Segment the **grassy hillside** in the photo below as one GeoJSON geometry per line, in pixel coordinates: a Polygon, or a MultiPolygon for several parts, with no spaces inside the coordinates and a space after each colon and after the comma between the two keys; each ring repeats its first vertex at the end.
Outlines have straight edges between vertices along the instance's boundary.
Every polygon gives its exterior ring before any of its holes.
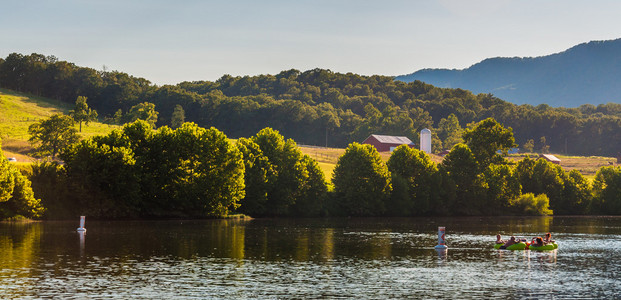
{"type": "MultiPolygon", "coordinates": [[[[0,137],[2,140],[2,149],[7,157],[15,157],[20,161],[32,161],[33,159],[28,155],[32,148],[28,141],[29,137],[28,132],[28,128],[32,123],[58,113],[68,113],[72,106],[62,102],[51,99],[22,94],[4,89],[0,89],[0,137]]],[[[83,125],[80,135],[84,138],[90,137],[96,135],[106,134],[119,126],[105,124],[97,122],[93,122],[88,125],[83,125]]]]}

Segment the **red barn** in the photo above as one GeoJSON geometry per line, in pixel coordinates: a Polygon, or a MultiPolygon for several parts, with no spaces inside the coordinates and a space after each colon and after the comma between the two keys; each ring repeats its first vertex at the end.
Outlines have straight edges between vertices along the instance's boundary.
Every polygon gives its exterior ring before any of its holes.
{"type": "Polygon", "coordinates": [[[408,138],[404,136],[397,136],[377,135],[373,134],[363,141],[363,144],[368,144],[372,145],[380,152],[392,151],[397,147],[404,144],[410,147],[415,147],[414,143],[408,138]]]}

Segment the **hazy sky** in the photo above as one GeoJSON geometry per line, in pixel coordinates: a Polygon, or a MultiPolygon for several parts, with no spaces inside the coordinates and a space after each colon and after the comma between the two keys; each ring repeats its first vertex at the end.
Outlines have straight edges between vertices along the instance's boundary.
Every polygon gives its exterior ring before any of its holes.
{"type": "Polygon", "coordinates": [[[39,0],[17,1],[0,0],[0,58],[14,52],[29,54],[35,52],[101,70],[103,66],[147,79],[157,84],[173,84],[188,80],[216,80],[224,74],[236,76],[278,73],[283,70],[294,68],[303,71],[314,68],[325,68],[337,72],[351,72],[366,75],[402,75],[424,68],[465,68],[488,57],[538,56],[556,53],[583,42],[621,38],[621,1],[519,0],[473,0],[384,1],[344,0],[313,1],[299,0],[267,1],[220,1],[100,0],[39,0]]]}

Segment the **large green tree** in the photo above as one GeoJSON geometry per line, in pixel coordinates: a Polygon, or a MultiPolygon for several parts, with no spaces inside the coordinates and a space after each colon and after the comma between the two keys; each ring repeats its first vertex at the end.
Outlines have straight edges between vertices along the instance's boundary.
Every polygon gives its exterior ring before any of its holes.
{"type": "Polygon", "coordinates": [[[603,214],[612,214],[617,215],[621,214],[621,167],[604,166],[596,174],[593,184],[593,188],[595,207],[595,212],[603,214]]]}
{"type": "Polygon", "coordinates": [[[79,191],[85,191],[79,201],[79,209],[77,213],[103,218],[136,217],[140,216],[141,206],[149,206],[140,199],[141,187],[139,183],[140,176],[150,176],[150,174],[140,174],[136,165],[136,159],[131,148],[106,144],[90,139],[70,146],[59,156],[64,160],[69,180],[79,191]]]}
{"type": "Polygon", "coordinates": [[[267,203],[268,193],[271,187],[272,183],[276,178],[275,169],[256,142],[248,138],[239,138],[236,145],[242,154],[245,167],[245,196],[241,202],[239,211],[248,215],[267,215],[268,211],[267,203]]]}
{"type": "Polygon", "coordinates": [[[591,180],[582,175],[579,171],[574,169],[567,173],[564,178],[563,197],[563,209],[558,209],[558,213],[564,213],[576,215],[581,215],[590,213],[592,209],[593,195],[592,191],[591,180]]]}
{"type": "Polygon", "coordinates": [[[454,203],[446,203],[451,207],[450,210],[454,213],[462,215],[474,215],[481,214],[481,210],[484,209],[486,185],[483,174],[479,172],[479,166],[473,153],[466,144],[457,144],[452,149],[445,157],[440,166],[441,171],[446,173],[448,180],[443,182],[443,189],[455,191],[454,199],[454,203]]]}
{"type": "Polygon", "coordinates": [[[481,213],[489,215],[505,214],[511,211],[511,207],[516,199],[521,195],[521,186],[517,175],[514,168],[505,164],[498,165],[491,163],[483,173],[487,187],[486,192],[486,201],[481,213]]]}
{"type": "Polygon", "coordinates": [[[553,211],[558,214],[563,214],[567,213],[569,207],[564,196],[565,182],[566,175],[560,166],[547,161],[543,159],[534,160],[529,158],[525,158],[519,162],[516,167],[516,171],[522,188],[522,194],[531,193],[535,195],[542,194],[546,194],[549,199],[550,205],[553,211]]]}
{"type": "Polygon", "coordinates": [[[163,144],[163,151],[174,153],[174,159],[159,163],[167,164],[170,171],[166,176],[170,182],[167,193],[176,200],[184,213],[192,215],[224,216],[238,207],[244,196],[244,166],[241,153],[237,149],[222,132],[214,128],[205,129],[193,123],[185,123],[179,128],[173,131],[165,126],[154,135],[154,142],[163,144]]]}
{"type": "Polygon", "coordinates": [[[78,96],[78,97],[75,103],[75,108],[69,112],[69,116],[73,118],[75,122],[78,122],[79,126],[79,132],[81,132],[83,121],[87,126],[88,123],[97,119],[98,115],[96,111],[89,108],[86,102],[87,98],[83,96],[78,96]]]}
{"type": "Polygon", "coordinates": [[[143,102],[136,105],[132,106],[128,113],[127,113],[126,117],[129,122],[133,122],[137,120],[142,120],[148,123],[154,128],[158,118],[158,113],[155,109],[155,104],[147,102],[143,102]]]}
{"type": "Polygon", "coordinates": [[[339,213],[347,215],[360,216],[370,216],[383,214],[386,210],[386,201],[390,195],[392,189],[390,172],[377,151],[372,145],[363,145],[356,143],[352,143],[347,148],[344,154],[339,158],[333,173],[332,181],[334,185],[334,197],[338,204],[339,213]]]}
{"type": "Polygon", "coordinates": [[[297,216],[318,216],[326,211],[328,186],[326,181],[324,172],[320,167],[317,161],[313,159],[308,155],[304,155],[300,163],[305,167],[305,172],[306,177],[301,187],[301,196],[296,201],[291,210],[291,214],[297,216]]]}
{"type": "Polygon", "coordinates": [[[502,157],[496,151],[500,151],[506,154],[509,149],[516,146],[512,128],[505,128],[493,118],[488,118],[470,126],[463,132],[463,138],[475,157],[479,165],[481,171],[484,170],[492,163],[498,163],[502,162],[502,157]]]}
{"type": "Polygon", "coordinates": [[[289,210],[301,193],[301,185],[306,176],[303,165],[300,162],[302,154],[293,140],[285,140],[283,136],[277,131],[270,128],[264,128],[251,138],[257,144],[272,166],[274,172],[272,175],[273,180],[268,189],[267,204],[269,209],[267,213],[273,215],[285,215],[289,214],[289,210]]]}
{"type": "Polygon", "coordinates": [[[407,201],[398,201],[398,198],[392,197],[393,202],[402,203],[401,205],[394,204],[387,208],[393,213],[391,214],[408,215],[422,215],[430,212],[433,204],[438,197],[438,191],[440,188],[437,174],[438,170],[435,164],[425,152],[409,147],[406,145],[401,145],[393,151],[387,163],[388,169],[392,175],[394,191],[398,190],[395,181],[406,181],[407,193],[407,201]]]}
{"type": "Polygon", "coordinates": [[[154,132],[146,121],[136,121],[105,136],[96,137],[72,146],[60,156],[66,161],[67,174],[72,181],[80,182],[82,188],[93,192],[90,198],[84,199],[84,208],[89,213],[103,217],[146,216],[168,216],[191,217],[223,216],[236,209],[244,195],[244,166],[241,153],[230,142],[223,133],[213,128],[207,129],[199,127],[192,123],[186,123],[180,128],[173,130],[168,127],[163,127],[154,132]]]}
{"type": "Polygon", "coordinates": [[[240,139],[238,147],[243,154],[246,167],[246,196],[242,203],[241,212],[254,216],[267,215],[277,216],[296,215],[318,215],[324,207],[324,202],[327,186],[323,173],[316,162],[306,155],[302,154],[294,141],[290,139],[286,140],[279,132],[269,128],[265,128],[249,139],[240,139]]]}
{"type": "Polygon", "coordinates": [[[60,114],[54,114],[50,118],[41,120],[30,125],[28,131],[31,136],[29,140],[35,147],[40,156],[49,155],[55,157],[61,150],[70,145],[77,142],[79,139],[77,131],[74,127],[74,120],[68,116],[60,114]]]}

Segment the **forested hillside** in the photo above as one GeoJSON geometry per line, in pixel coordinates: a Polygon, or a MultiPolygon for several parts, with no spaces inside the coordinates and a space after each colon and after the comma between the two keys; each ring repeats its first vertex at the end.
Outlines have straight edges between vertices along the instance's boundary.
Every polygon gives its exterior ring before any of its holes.
{"type": "Polygon", "coordinates": [[[515,58],[489,58],[464,70],[430,69],[421,70],[411,74],[396,77],[397,80],[408,82],[418,80],[441,87],[463,88],[479,93],[492,93],[497,96],[513,103],[538,105],[544,103],[557,107],[577,107],[583,104],[596,104],[621,101],[621,86],[617,80],[621,75],[621,39],[606,41],[597,41],[581,44],[560,53],[539,57],[515,58]]]}
{"type": "Polygon", "coordinates": [[[208,81],[183,82],[176,85],[156,86],[147,80],[116,71],[100,71],[39,54],[25,55],[14,53],[0,60],[0,87],[57,99],[73,104],[78,96],[86,96],[90,107],[97,110],[101,118],[111,123],[122,122],[131,108],[146,102],[154,104],[158,113],[157,126],[169,125],[176,128],[179,120],[194,122],[203,127],[216,127],[231,138],[249,137],[266,127],[272,127],[288,138],[294,138],[298,143],[344,147],[353,142],[359,142],[372,133],[381,134],[404,135],[416,141],[421,128],[431,128],[434,133],[434,151],[449,148],[459,141],[462,129],[469,123],[491,117],[512,128],[517,142],[520,146],[526,144],[538,149],[586,155],[615,155],[621,148],[621,104],[610,104],[595,106],[586,104],[576,108],[553,108],[547,105],[532,106],[511,104],[489,94],[476,94],[460,89],[439,88],[417,81],[405,83],[386,76],[366,76],[336,73],[323,69],[305,71],[289,70],[273,75],[234,77],[226,75],[214,82],[208,81]]]}

